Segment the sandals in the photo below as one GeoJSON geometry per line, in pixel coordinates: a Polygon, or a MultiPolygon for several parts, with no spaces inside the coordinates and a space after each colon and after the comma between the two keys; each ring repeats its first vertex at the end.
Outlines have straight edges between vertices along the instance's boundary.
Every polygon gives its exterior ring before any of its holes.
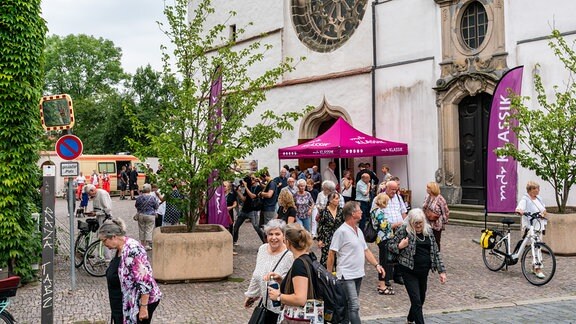
{"type": "Polygon", "coordinates": [[[378,294],[383,295],[395,295],[395,292],[392,287],[388,286],[385,289],[377,288],[378,294]]]}

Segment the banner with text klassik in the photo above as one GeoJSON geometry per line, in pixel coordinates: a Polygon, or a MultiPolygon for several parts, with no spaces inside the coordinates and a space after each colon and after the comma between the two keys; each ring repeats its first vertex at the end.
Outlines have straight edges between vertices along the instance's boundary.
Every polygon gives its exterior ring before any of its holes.
{"type": "Polygon", "coordinates": [[[521,91],[523,70],[523,66],[519,66],[508,71],[500,80],[496,86],[492,100],[488,130],[486,181],[487,198],[486,205],[487,212],[514,212],[516,207],[517,185],[517,161],[509,156],[497,156],[494,150],[503,147],[505,144],[510,143],[517,147],[518,141],[516,136],[512,129],[517,124],[517,120],[506,121],[511,113],[511,94],[520,95],[521,91]]]}

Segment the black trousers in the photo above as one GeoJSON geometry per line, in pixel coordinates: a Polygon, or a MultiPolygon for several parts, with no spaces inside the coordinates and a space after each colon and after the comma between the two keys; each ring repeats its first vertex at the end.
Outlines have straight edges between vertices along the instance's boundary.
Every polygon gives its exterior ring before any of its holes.
{"type": "Polygon", "coordinates": [[[392,264],[387,262],[389,251],[387,247],[387,241],[382,241],[378,244],[379,252],[379,264],[384,268],[385,272],[385,276],[382,276],[379,272],[378,276],[378,280],[381,281],[385,281],[385,285],[387,286],[391,286],[391,282],[393,273],[393,266],[392,264]]]}
{"type": "Polygon", "coordinates": [[[419,270],[414,271],[402,266],[401,265],[402,275],[404,280],[404,284],[410,300],[411,306],[407,317],[407,321],[416,323],[417,324],[424,324],[423,309],[423,305],[425,301],[427,288],[427,282],[429,269],[419,270]]]}

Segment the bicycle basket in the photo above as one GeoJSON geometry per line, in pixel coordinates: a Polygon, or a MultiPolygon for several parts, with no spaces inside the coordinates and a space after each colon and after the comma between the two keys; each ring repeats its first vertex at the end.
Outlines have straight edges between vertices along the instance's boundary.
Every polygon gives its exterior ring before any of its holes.
{"type": "Polygon", "coordinates": [[[493,230],[489,229],[484,229],[486,230],[483,230],[481,235],[480,242],[481,247],[485,249],[492,249],[494,246],[496,242],[494,235],[493,230]]]}
{"type": "Polygon", "coordinates": [[[96,232],[98,230],[99,226],[98,220],[96,219],[86,219],[86,221],[88,225],[89,230],[92,232],[96,232]]]}
{"type": "Polygon", "coordinates": [[[89,230],[89,228],[88,223],[85,222],[81,220],[78,220],[77,223],[78,223],[77,228],[81,231],[88,232],[89,230]]]}

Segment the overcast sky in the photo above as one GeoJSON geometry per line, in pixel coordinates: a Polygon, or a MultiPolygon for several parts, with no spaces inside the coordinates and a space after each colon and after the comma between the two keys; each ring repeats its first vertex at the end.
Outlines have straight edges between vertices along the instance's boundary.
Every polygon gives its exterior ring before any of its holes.
{"type": "Polygon", "coordinates": [[[97,38],[101,37],[113,41],[116,47],[122,48],[122,64],[125,71],[133,74],[139,66],[146,66],[149,62],[155,70],[160,71],[162,67],[160,45],[163,44],[167,45],[169,41],[160,30],[156,22],[165,20],[163,13],[164,0],[42,0],[42,16],[47,22],[49,35],[65,36],[71,34],[84,34],[91,35],[97,38]]]}

